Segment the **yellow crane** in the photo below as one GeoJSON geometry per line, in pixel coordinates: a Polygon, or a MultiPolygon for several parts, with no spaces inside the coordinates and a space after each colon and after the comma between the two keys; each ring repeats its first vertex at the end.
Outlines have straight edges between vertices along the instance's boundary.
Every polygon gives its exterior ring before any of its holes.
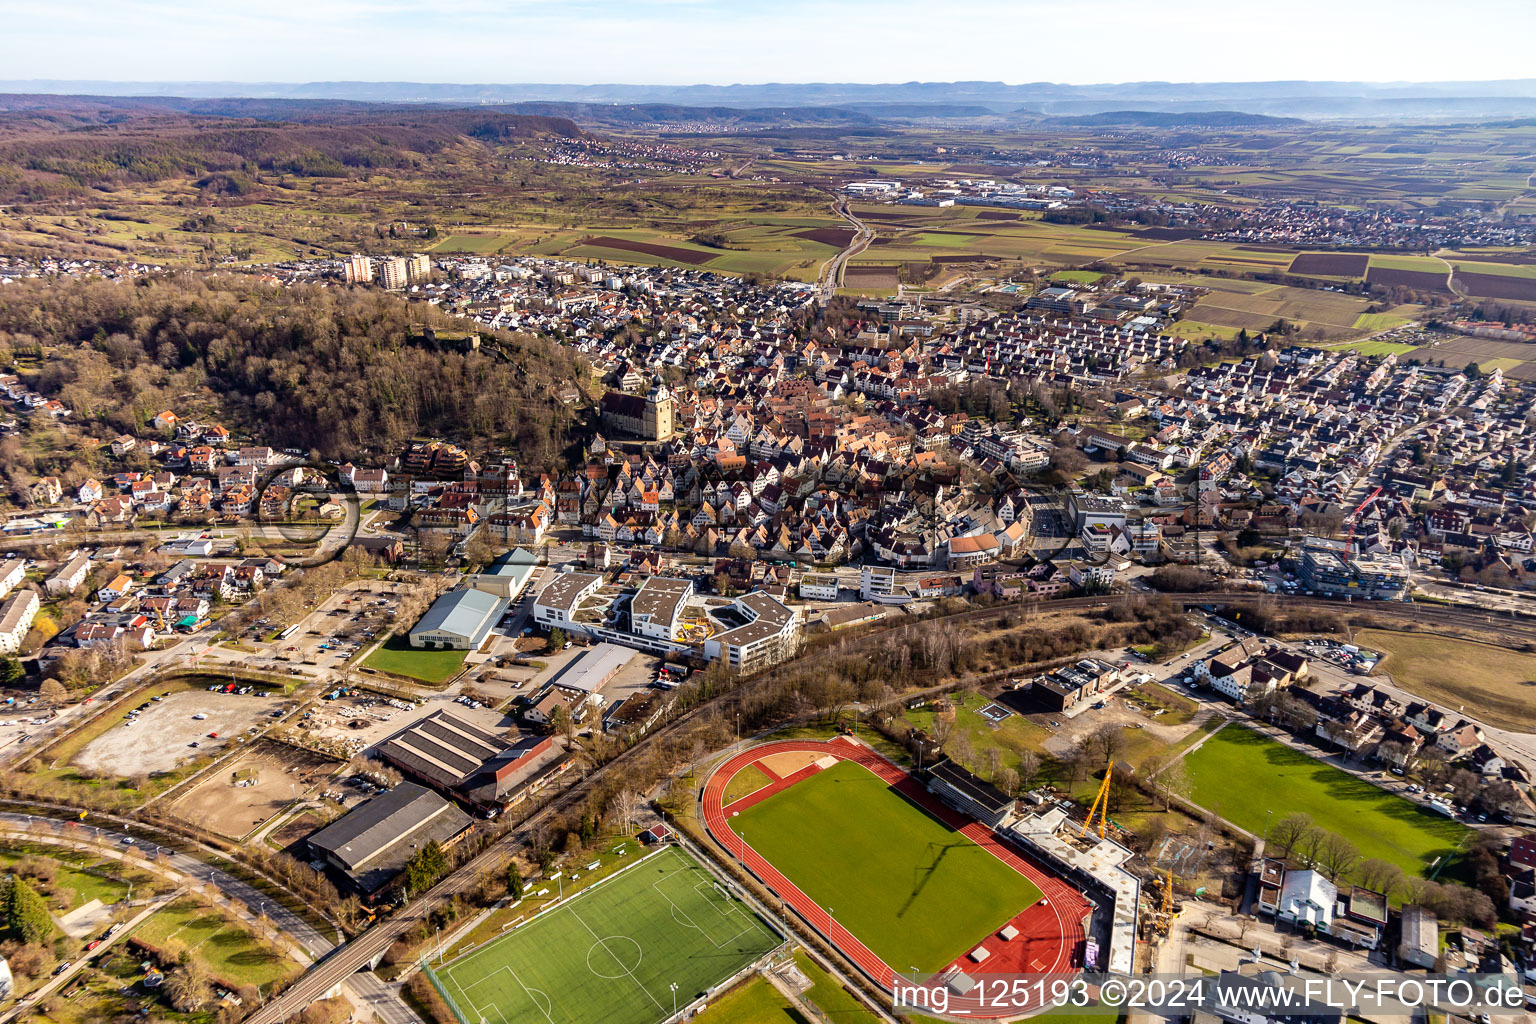
{"type": "Polygon", "coordinates": [[[1165,919],[1171,920],[1173,913],[1173,889],[1174,881],[1173,874],[1170,867],[1167,874],[1164,886],[1162,905],[1162,914],[1165,919]]]}
{"type": "Polygon", "coordinates": [[[1099,814],[1099,821],[1098,834],[1101,839],[1105,838],[1107,825],[1108,803],[1108,796],[1111,783],[1112,771],[1112,763],[1108,761],[1101,785],[1091,806],[1082,828],[1082,834],[1086,835],[1092,826],[1095,813],[1099,814]]]}

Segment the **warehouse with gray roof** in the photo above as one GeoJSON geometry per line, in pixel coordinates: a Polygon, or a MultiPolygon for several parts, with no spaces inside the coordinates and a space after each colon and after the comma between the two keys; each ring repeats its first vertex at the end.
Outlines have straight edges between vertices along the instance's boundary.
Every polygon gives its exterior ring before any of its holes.
{"type": "Polygon", "coordinates": [[[474,650],[484,641],[509,604],[509,599],[482,590],[465,588],[451,591],[439,597],[407,634],[411,647],[474,650]]]}
{"type": "Polygon", "coordinates": [[[310,835],[307,841],[313,855],[343,876],[362,893],[371,895],[387,885],[404,867],[409,858],[431,841],[448,848],[472,825],[472,818],[458,807],[422,786],[407,782],[363,803],[350,813],[310,835]]]}

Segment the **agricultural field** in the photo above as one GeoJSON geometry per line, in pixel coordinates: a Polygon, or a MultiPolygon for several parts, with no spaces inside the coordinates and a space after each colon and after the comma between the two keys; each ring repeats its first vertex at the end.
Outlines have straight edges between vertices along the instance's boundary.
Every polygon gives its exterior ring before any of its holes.
{"type": "Polygon", "coordinates": [[[1303,339],[1322,341],[1344,340],[1370,328],[1356,326],[1371,302],[1362,297],[1336,292],[1272,285],[1262,290],[1241,292],[1226,290],[1215,291],[1199,299],[1188,313],[1190,320],[1232,328],[1263,332],[1282,319],[1298,327],[1303,339]]]}
{"type": "Polygon", "coordinates": [[[454,1007],[462,1024],[501,1024],[532,1019],[611,1022],[615,1024],[652,1024],[671,1015],[674,992],[682,1008],[778,946],[780,937],[686,853],[674,847],[647,858],[509,932],[435,970],[435,981],[454,1007]]]}
{"type": "Polygon", "coordinates": [[[1414,350],[1413,356],[1425,360],[1444,361],[1447,366],[1462,367],[1473,361],[1479,364],[1492,363],[1498,366],[1506,376],[1536,381],[1536,345],[1461,335],[1457,335],[1414,350]]]}
{"type": "Polygon", "coordinates": [[[1426,874],[1434,863],[1452,858],[1471,833],[1465,826],[1375,786],[1364,780],[1242,726],[1229,726],[1213,734],[1184,759],[1192,782],[1192,801],[1251,833],[1262,837],[1268,826],[1296,810],[1307,812],[1318,827],[1345,837],[1358,848],[1362,857],[1388,860],[1411,874],[1426,874]]]}
{"type": "Polygon", "coordinates": [[[497,252],[516,241],[516,236],[497,234],[491,235],[454,234],[441,240],[430,249],[433,254],[451,254],[455,253],[482,254],[497,252]]]}
{"type": "Polygon", "coordinates": [[[1441,704],[1467,708],[1469,713],[1502,728],[1524,731],[1530,729],[1532,692],[1536,690],[1536,655],[1480,643],[1424,634],[1366,630],[1357,635],[1356,643],[1387,654],[1377,669],[1388,673],[1398,685],[1418,695],[1441,704]],[[1467,665],[1477,665],[1477,672],[1465,671],[1467,665]]]}
{"type": "Polygon", "coordinates": [[[986,850],[899,795],[863,765],[842,761],[730,817],[730,827],[813,901],[822,907],[887,964],[936,970],[952,961],[992,930],[1041,898],[1036,885],[986,850]]]}

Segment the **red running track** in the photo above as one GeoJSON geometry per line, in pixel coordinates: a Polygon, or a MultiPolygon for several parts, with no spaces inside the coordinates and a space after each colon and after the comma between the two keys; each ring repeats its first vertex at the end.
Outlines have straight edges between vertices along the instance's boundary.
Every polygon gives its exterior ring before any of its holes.
{"type": "MultiPolygon", "coordinates": [[[[991,954],[979,965],[970,959],[969,951],[933,978],[942,978],[955,968],[975,979],[1004,974],[1069,974],[1077,970],[1079,952],[1085,940],[1083,920],[1091,908],[1084,896],[1049,870],[1004,843],[992,830],[950,808],[899,767],[859,742],[840,737],[828,742],[797,740],[771,742],[739,753],[718,767],[706,783],[702,796],[702,816],[709,833],[807,921],[885,992],[893,992],[897,973],[732,831],[722,797],[729,782],[741,769],[754,764],[770,778],[770,784],[730,804],[733,813],[760,802],[820,770],[814,764],[783,778],[759,761],[770,755],[788,752],[813,752],[860,764],[917,805],[993,854],[1033,882],[1046,897],[1009,921],[1021,934],[1006,942],[994,930],[977,943],[991,954]]],[[[1004,1007],[988,1007],[973,997],[969,1001],[951,995],[950,1014],[986,1018],[1013,1017],[1030,1008],[1013,1003],[1004,1007]]]]}

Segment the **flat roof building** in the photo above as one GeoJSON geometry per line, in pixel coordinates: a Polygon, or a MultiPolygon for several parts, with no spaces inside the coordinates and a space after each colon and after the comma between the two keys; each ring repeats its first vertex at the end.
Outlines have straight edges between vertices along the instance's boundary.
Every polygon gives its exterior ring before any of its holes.
{"type": "Polygon", "coordinates": [[[589,694],[596,693],[638,654],[637,650],[604,641],[594,646],[572,661],[550,681],[553,686],[564,690],[589,694]]]}
{"type": "Polygon", "coordinates": [[[558,574],[537,596],[534,606],[534,620],[545,629],[569,626],[575,624],[575,613],[580,603],[596,591],[602,584],[604,578],[601,574],[572,572],[558,574]]]}
{"type": "Polygon", "coordinates": [[[639,634],[666,640],[677,639],[679,617],[686,600],[693,592],[693,584],[687,580],[652,575],[645,580],[630,601],[631,630],[639,634]]]}
{"type": "Polygon", "coordinates": [[[736,612],[750,620],[745,624],[705,640],[705,655],[710,660],[726,660],[732,668],[747,671],[781,660],[794,651],[799,639],[798,621],[794,611],[763,591],[755,591],[734,600],[733,607],[736,612]]]}
{"type": "Polygon", "coordinates": [[[411,856],[432,841],[448,847],[474,824],[469,815],[439,795],[419,785],[407,781],[363,803],[348,814],[309,836],[307,843],[314,854],[344,876],[363,894],[375,893],[397,876],[411,856]]]}

